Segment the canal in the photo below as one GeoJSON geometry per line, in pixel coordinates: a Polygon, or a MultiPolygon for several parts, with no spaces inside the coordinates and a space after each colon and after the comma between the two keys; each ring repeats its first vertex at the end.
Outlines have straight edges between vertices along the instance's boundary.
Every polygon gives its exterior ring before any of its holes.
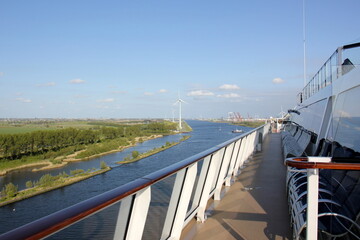
{"type": "MultiPolygon", "coordinates": [[[[192,132],[184,134],[173,135],[151,140],[141,143],[134,147],[127,149],[122,152],[118,152],[87,161],[71,163],[62,168],[38,172],[24,171],[15,172],[0,178],[1,189],[6,182],[12,182],[20,188],[24,188],[26,181],[31,180],[31,181],[38,180],[43,174],[50,173],[54,175],[64,171],[69,172],[75,169],[84,169],[99,168],[101,160],[106,162],[108,166],[112,167],[112,170],[100,175],[95,176],[83,181],[15,203],[0,208],[0,234],[72,205],[115,188],[128,182],[163,168],[228,140],[238,135],[231,132],[237,127],[224,123],[217,123],[201,121],[189,120],[186,122],[193,128],[192,132]],[[183,135],[190,135],[191,138],[167,150],[133,163],[120,165],[116,164],[117,161],[121,161],[133,151],[145,152],[154,148],[164,145],[166,142],[179,141],[183,135]]],[[[238,127],[246,132],[252,128],[238,127]]]]}

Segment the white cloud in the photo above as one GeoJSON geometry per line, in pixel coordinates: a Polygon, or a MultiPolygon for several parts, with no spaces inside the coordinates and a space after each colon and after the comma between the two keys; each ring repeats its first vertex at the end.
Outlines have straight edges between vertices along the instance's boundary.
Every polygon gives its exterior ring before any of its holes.
{"type": "Polygon", "coordinates": [[[73,79],[69,81],[69,83],[74,84],[80,84],[85,83],[85,80],[79,79],[73,79]]]}
{"type": "Polygon", "coordinates": [[[220,85],[219,89],[224,90],[238,90],[241,88],[235,84],[231,85],[233,84],[225,84],[221,86],[220,85]]]}
{"type": "Polygon", "coordinates": [[[116,100],[113,98],[107,98],[105,99],[101,99],[96,102],[99,102],[103,103],[108,102],[106,103],[110,102],[114,102],[116,100]]]}
{"type": "Polygon", "coordinates": [[[275,84],[280,84],[284,83],[284,80],[280,78],[275,78],[271,81],[275,84]]]}
{"type": "Polygon", "coordinates": [[[127,92],[128,91],[115,90],[110,93],[117,94],[126,94],[127,92]]]}
{"type": "Polygon", "coordinates": [[[236,93],[230,93],[228,94],[217,95],[218,97],[225,98],[239,98],[242,96],[236,93]]]}
{"type": "Polygon", "coordinates": [[[16,100],[24,103],[31,103],[32,101],[33,100],[22,98],[16,98],[16,100]]]}
{"type": "Polygon", "coordinates": [[[153,96],[155,94],[151,92],[144,92],[144,95],[147,96],[153,96]]]}
{"type": "Polygon", "coordinates": [[[77,99],[88,98],[89,96],[88,95],[79,94],[72,96],[77,99]]]}
{"type": "Polygon", "coordinates": [[[102,109],[108,109],[111,107],[103,105],[99,105],[94,107],[97,107],[95,108],[102,109]]]}
{"type": "Polygon", "coordinates": [[[187,96],[212,96],[215,94],[207,90],[194,90],[196,91],[192,91],[187,94],[187,96]]]}
{"type": "Polygon", "coordinates": [[[4,72],[0,72],[0,77],[4,76],[4,72]]]}
{"type": "Polygon", "coordinates": [[[36,86],[43,87],[47,87],[54,86],[57,84],[54,82],[46,82],[48,83],[39,84],[36,86]]]}
{"type": "Polygon", "coordinates": [[[159,93],[164,93],[169,92],[165,89],[161,89],[160,88],[159,93]]]}

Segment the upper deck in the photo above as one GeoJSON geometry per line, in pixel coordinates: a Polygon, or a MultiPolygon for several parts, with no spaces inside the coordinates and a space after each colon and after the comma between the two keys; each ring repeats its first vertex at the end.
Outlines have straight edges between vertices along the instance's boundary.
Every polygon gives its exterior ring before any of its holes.
{"type": "Polygon", "coordinates": [[[273,133],[268,135],[264,142],[262,151],[255,153],[251,159],[246,163],[240,174],[230,188],[225,188],[223,198],[218,202],[212,200],[208,212],[208,218],[204,223],[198,222],[194,219],[184,228],[181,239],[185,240],[196,239],[266,239],[291,239],[290,217],[289,217],[285,187],[286,167],[283,163],[281,147],[281,139],[279,133],[273,133]]]}

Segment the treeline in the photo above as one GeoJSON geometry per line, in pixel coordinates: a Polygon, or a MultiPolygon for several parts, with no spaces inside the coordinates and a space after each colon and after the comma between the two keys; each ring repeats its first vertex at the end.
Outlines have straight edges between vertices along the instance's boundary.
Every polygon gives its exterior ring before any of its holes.
{"type": "Polygon", "coordinates": [[[167,134],[176,129],[176,124],[165,122],[154,122],[149,124],[127,125],[121,125],[110,127],[105,127],[90,129],[84,129],[68,128],[56,130],[41,130],[28,133],[14,134],[6,134],[0,135],[0,159],[5,159],[12,160],[21,158],[22,156],[42,154],[49,151],[57,151],[72,146],[97,143],[110,139],[123,138],[131,138],[153,134],[167,134]]]}

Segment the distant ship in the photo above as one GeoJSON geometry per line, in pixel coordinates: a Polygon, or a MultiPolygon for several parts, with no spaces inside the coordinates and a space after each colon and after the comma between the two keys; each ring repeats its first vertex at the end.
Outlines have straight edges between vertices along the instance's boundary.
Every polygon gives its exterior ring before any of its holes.
{"type": "Polygon", "coordinates": [[[236,129],[231,132],[233,133],[243,133],[243,130],[239,129],[236,129]]]}

